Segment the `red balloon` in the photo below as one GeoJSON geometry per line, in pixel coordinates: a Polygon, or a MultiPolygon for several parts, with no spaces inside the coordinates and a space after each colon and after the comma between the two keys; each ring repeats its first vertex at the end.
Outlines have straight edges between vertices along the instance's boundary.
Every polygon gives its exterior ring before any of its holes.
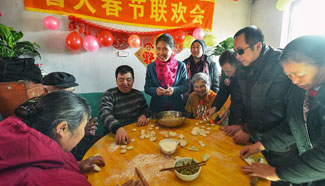
{"type": "Polygon", "coordinates": [[[186,37],[186,33],[182,30],[177,30],[176,33],[175,31],[173,35],[174,39],[174,40],[176,44],[184,42],[184,41],[186,37]]]}
{"type": "Polygon", "coordinates": [[[100,44],[106,47],[108,47],[112,45],[114,40],[113,35],[108,31],[102,31],[98,36],[98,40],[100,44]]]}
{"type": "Polygon", "coordinates": [[[83,45],[83,40],[81,36],[80,36],[78,32],[75,31],[67,35],[66,40],[66,45],[69,49],[73,50],[77,50],[81,49],[81,48],[83,45]]]}
{"type": "Polygon", "coordinates": [[[129,46],[133,47],[131,48],[136,48],[140,46],[141,45],[141,41],[139,36],[135,34],[134,34],[130,36],[129,35],[128,42],[129,46]]]}

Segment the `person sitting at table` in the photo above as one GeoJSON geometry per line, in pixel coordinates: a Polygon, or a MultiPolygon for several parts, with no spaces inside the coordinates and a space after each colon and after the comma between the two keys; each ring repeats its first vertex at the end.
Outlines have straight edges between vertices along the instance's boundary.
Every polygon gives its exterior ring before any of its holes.
{"type": "Polygon", "coordinates": [[[178,61],[174,58],[173,50],[174,46],[174,41],[172,36],[168,34],[163,34],[157,38],[156,43],[156,50],[157,56],[156,61],[148,65],[146,73],[146,79],[144,89],[146,93],[152,96],[150,103],[150,110],[155,113],[163,111],[173,110],[180,111],[184,111],[184,105],[183,94],[189,89],[188,85],[189,81],[187,77],[185,63],[178,61]]]}
{"type": "MultiPolygon", "coordinates": [[[[193,85],[195,91],[191,93],[188,99],[186,104],[185,109],[187,112],[192,113],[192,117],[196,119],[205,119],[204,114],[207,109],[211,108],[211,106],[216,96],[216,93],[208,88],[210,87],[209,82],[209,76],[206,74],[201,72],[194,75],[191,81],[193,85]]],[[[224,107],[216,114],[210,119],[215,119],[217,115],[218,114],[226,111],[225,107],[224,107]]]]}
{"type": "MultiPolygon", "coordinates": [[[[210,90],[215,91],[213,92],[218,93],[219,89],[219,82],[218,69],[216,63],[211,60],[208,56],[204,54],[205,48],[205,42],[202,40],[197,39],[192,42],[191,47],[191,56],[186,59],[183,61],[186,65],[187,75],[189,79],[190,80],[191,80],[193,76],[197,73],[201,72],[206,73],[209,77],[210,90]]],[[[187,92],[187,96],[194,91],[193,86],[192,88],[191,83],[189,83],[189,91],[187,92]]]]}
{"type": "Polygon", "coordinates": [[[287,98],[288,100],[286,122],[265,134],[261,140],[253,145],[245,146],[241,151],[241,156],[245,158],[252,154],[257,153],[262,150],[275,152],[279,149],[296,147],[298,152],[290,157],[282,164],[273,167],[265,164],[254,164],[250,166],[245,166],[241,169],[251,176],[256,176],[275,181],[279,180],[288,181],[297,185],[305,186],[310,185],[316,186],[325,185],[325,125],[325,60],[325,36],[302,36],[292,41],[286,46],[280,59],[285,73],[291,80],[293,84],[290,89],[287,98]]]}
{"type": "Polygon", "coordinates": [[[115,142],[118,144],[129,144],[129,136],[123,126],[130,124],[137,121],[137,126],[144,126],[148,124],[147,118],[149,118],[151,114],[146,101],[143,94],[139,90],[133,89],[134,77],[134,71],[130,66],[126,65],[122,65],[117,68],[115,74],[117,87],[113,88],[107,90],[102,97],[100,107],[99,115],[100,119],[104,125],[104,134],[111,132],[115,134],[115,142]]]}
{"type": "Polygon", "coordinates": [[[231,49],[225,51],[220,55],[219,59],[219,63],[222,69],[222,73],[220,87],[219,91],[214,100],[210,109],[205,112],[206,117],[209,118],[217,111],[221,109],[226,102],[229,96],[231,96],[231,103],[229,109],[230,112],[228,124],[224,129],[224,131],[227,135],[232,136],[236,131],[241,129],[241,125],[245,123],[245,116],[238,115],[244,112],[238,112],[237,109],[243,109],[243,106],[241,104],[237,104],[235,108],[233,101],[237,100],[233,98],[236,96],[242,96],[233,90],[237,82],[236,71],[239,65],[239,61],[235,57],[235,50],[231,49]]]}
{"type": "Polygon", "coordinates": [[[85,131],[85,127],[88,121],[90,114],[90,109],[85,100],[73,93],[61,90],[52,92],[40,98],[35,105],[35,109],[29,110],[30,114],[24,115],[24,122],[19,118],[12,116],[0,122],[0,185],[58,185],[62,186],[69,185],[90,185],[86,176],[82,175],[83,172],[94,171],[93,163],[102,166],[106,165],[101,156],[93,156],[79,163],[79,167],[75,158],[70,152],[75,145],[83,138],[85,131]],[[29,122],[28,126],[25,122],[29,122]]]}
{"type": "MultiPolygon", "coordinates": [[[[75,87],[79,85],[76,81],[75,77],[71,74],[64,72],[52,72],[47,75],[43,78],[41,82],[43,86],[43,91],[44,93],[40,96],[32,98],[26,101],[20,105],[15,109],[15,115],[21,118],[25,118],[28,113],[32,111],[29,111],[34,108],[37,101],[43,96],[54,91],[59,90],[63,90],[67,91],[74,92],[75,87]]],[[[96,129],[97,131],[98,122],[96,122],[97,118],[95,117],[90,119],[85,128],[85,136],[76,147],[72,151],[73,155],[75,156],[77,160],[81,160],[84,154],[91,145],[96,141],[95,135],[96,129]]]]}

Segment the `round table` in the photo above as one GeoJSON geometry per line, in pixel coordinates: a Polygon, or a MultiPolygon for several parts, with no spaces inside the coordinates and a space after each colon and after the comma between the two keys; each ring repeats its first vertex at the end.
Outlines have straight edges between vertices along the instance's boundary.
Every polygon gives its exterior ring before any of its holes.
{"type": "MultiPolygon", "coordinates": [[[[189,119],[185,119],[184,123],[181,127],[175,128],[167,128],[156,125],[156,120],[151,120],[147,126],[137,128],[135,123],[125,126],[124,127],[131,139],[136,139],[127,146],[133,146],[133,150],[129,150],[124,154],[120,154],[121,147],[115,144],[113,134],[109,134],[104,136],[91,147],[85,155],[84,159],[97,154],[101,155],[104,159],[107,165],[99,172],[87,174],[89,182],[94,186],[113,185],[121,185],[130,179],[138,179],[134,169],[136,167],[140,170],[150,185],[159,186],[159,185],[166,186],[190,185],[207,186],[250,186],[250,181],[249,177],[242,173],[240,167],[247,164],[239,157],[239,153],[242,146],[234,144],[232,138],[227,136],[220,130],[218,125],[214,126],[209,126],[205,123],[199,120],[189,119]],[[175,160],[175,156],[184,157],[191,157],[201,162],[202,157],[205,153],[209,153],[210,157],[206,166],[202,166],[201,172],[198,178],[190,182],[186,182],[178,179],[173,171],[169,171],[159,172],[161,168],[172,167],[175,160]],[[162,154],[159,148],[159,141],[164,138],[165,134],[171,131],[176,132],[178,136],[170,138],[179,140],[179,135],[182,133],[187,141],[187,146],[183,148],[179,146],[174,154],[169,156],[162,154]],[[190,133],[194,127],[199,127],[210,132],[206,138],[200,135],[194,136],[190,133]],[[141,130],[145,130],[146,134],[154,131],[156,135],[157,140],[153,142],[148,139],[140,139],[141,130]],[[188,150],[188,146],[194,146],[198,148],[198,151],[192,151],[188,150]],[[198,142],[203,141],[206,146],[202,148],[198,142]]],[[[270,181],[259,179],[256,186],[270,186],[270,181]]]]}

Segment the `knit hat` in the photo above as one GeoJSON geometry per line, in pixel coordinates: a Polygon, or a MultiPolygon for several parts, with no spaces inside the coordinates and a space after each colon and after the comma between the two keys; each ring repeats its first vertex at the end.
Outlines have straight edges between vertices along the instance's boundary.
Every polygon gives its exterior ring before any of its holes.
{"type": "Polygon", "coordinates": [[[74,76],[68,73],[62,72],[53,72],[45,76],[42,80],[42,84],[45,85],[51,85],[57,87],[64,88],[68,88],[78,86],[78,83],[75,82],[76,80],[74,76]]]}
{"type": "Polygon", "coordinates": [[[192,45],[196,42],[198,42],[201,46],[204,54],[205,49],[206,45],[205,47],[205,42],[203,40],[197,39],[193,41],[191,45],[192,48],[192,45]]]}

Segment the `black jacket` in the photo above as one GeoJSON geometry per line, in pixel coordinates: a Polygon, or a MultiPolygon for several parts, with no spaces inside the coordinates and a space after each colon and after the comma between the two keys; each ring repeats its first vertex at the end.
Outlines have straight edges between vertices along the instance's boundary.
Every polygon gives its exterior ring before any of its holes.
{"type": "Polygon", "coordinates": [[[236,104],[238,104],[242,101],[245,110],[247,121],[247,131],[252,137],[253,141],[259,141],[261,136],[266,132],[280,124],[285,119],[286,105],[285,96],[291,84],[291,82],[288,77],[284,73],[282,67],[278,59],[282,51],[276,50],[269,46],[264,46],[257,60],[247,67],[241,66],[237,69],[236,74],[238,81],[238,83],[234,91],[242,93],[241,100],[236,100],[236,104]]]}
{"type": "MultiPolygon", "coordinates": [[[[219,82],[218,69],[216,63],[211,60],[207,55],[203,55],[202,58],[202,62],[207,63],[209,71],[209,77],[210,85],[210,89],[217,93],[218,93],[219,89],[219,82]]],[[[188,63],[190,65],[195,62],[192,55],[183,61],[186,65],[187,67],[188,63]]],[[[187,72],[189,80],[193,79],[191,78],[196,74],[191,74],[191,72],[187,72]]],[[[201,72],[203,71],[203,67],[202,66],[199,68],[199,72],[201,72]]],[[[192,87],[189,93],[193,92],[193,88],[192,87]]],[[[187,69],[188,71],[188,68],[187,69]]]]}
{"type": "Polygon", "coordinates": [[[309,182],[318,180],[325,179],[325,103],[325,84],[323,84],[317,94],[313,101],[307,116],[307,122],[306,124],[303,115],[303,104],[306,91],[295,85],[293,85],[288,95],[288,101],[286,122],[273,129],[264,135],[261,141],[264,146],[267,150],[275,150],[281,148],[288,147],[293,144],[296,144],[299,154],[290,158],[290,162],[277,167],[276,168],[277,173],[281,180],[297,183],[309,182]]]}
{"type": "Polygon", "coordinates": [[[222,72],[220,84],[220,88],[218,93],[215,98],[213,103],[212,106],[216,107],[217,112],[222,107],[227,100],[230,95],[231,97],[231,104],[229,110],[230,110],[229,121],[229,125],[238,124],[244,124],[245,122],[245,116],[239,114],[245,114],[243,110],[243,105],[234,103],[234,102],[239,99],[234,98],[237,96],[241,96],[241,94],[234,91],[236,86],[236,83],[238,83],[236,76],[231,77],[227,77],[224,72],[223,70],[222,72]],[[236,107],[233,106],[236,105],[236,107]]]}

